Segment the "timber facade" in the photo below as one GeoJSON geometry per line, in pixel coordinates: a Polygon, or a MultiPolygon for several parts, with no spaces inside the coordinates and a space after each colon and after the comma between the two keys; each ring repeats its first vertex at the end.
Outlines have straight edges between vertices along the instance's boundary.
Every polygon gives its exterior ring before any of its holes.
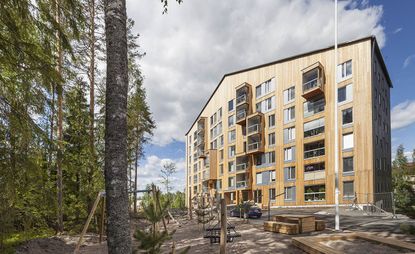
{"type": "Polygon", "coordinates": [[[224,76],[192,125],[186,135],[186,204],[193,197],[200,195],[219,195],[225,198],[228,204],[237,204],[244,201],[252,200],[263,206],[298,206],[333,205],[335,189],[334,158],[334,113],[335,101],[333,89],[338,89],[338,116],[339,176],[340,204],[347,204],[352,202],[365,203],[376,203],[377,193],[391,192],[391,157],[390,90],[392,84],[375,38],[368,37],[339,45],[338,56],[337,77],[334,76],[334,46],[231,73],[224,76]],[[335,88],[335,77],[339,85],[335,88]]]}

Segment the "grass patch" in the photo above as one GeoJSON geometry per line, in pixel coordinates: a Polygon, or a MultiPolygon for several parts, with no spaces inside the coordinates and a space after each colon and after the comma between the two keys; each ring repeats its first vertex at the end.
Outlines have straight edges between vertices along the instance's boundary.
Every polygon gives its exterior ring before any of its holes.
{"type": "Polygon", "coordinates": [[[10,234],[3,239],[3,242],[1,246],[0,244],[0,253],[10,254],[15,252],[13,248],[29,240],[33,239],[42,238],[46,238],[54,235],[56,233],[51,229],[38,229],[36,230],[31,230],[19,232],[14,233],[10,234]]]}

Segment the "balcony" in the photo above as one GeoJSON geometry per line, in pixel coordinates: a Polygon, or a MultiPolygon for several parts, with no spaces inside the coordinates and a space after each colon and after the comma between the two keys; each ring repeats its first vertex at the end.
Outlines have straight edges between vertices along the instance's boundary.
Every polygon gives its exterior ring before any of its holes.
{"type": "Polygon", "coordinates": [[[305,191],[304,196],[305,202],[321,201],[325,201],[325,185],[315,185],[311,186],[305,186],[305,191]]]}
{"type": "Polygon", "coordinates": [[[236,124],[244,125],[246,124],[246,120],[245,122],[248,112],[248,111],[247,107],[242,107],[239,109],[237,109],[236,114],[236,124]]]}
{"type": "Polygon", "coordinates": [[[324,140],[315,142],[312,143],[304,144],[304,159],[308,159],[311,158],[325,155],[325,151],[324,140]]]}
{"type": "Polygon", "coordinates": [[[264,150],[263,142],[260,140],[254,140],[251,142],[247,143],[247,154],[251,154],[262,153],[264,150]]]}
{"type": "Polygon", "coordinates": [[[249,166],[249,161],[248,156],[244,156],[246,155],[242,156],[238,156],[236,159],[236,171],[239,172],[244,172],[248,169],[250,165],[249,166]]]}
{"type": "Polygon", "coordinates": [[[206,156],[204,148],[205,147],[201,148],[203,147],[198,147],[196,153],[196,157],[199,158],[206,158],[206,156]]]}
{"type": "Polygon", "coordinates": [[[314,180],[325,179],[325,171],[323,170],[318,170],[320,171],[316,171],[306,172],[304,174],[304,179],[305,181],[310,180],[314,180]]]}
{"type": "Polygon", "coordinates": [[[262,134],[264,123],[264,118],[262,113],[258,112],[249,116],[247,120],[247,136],[249,136],[257,134],[262,134]]]}
{"type": "Polygon", "coordinates": [[[306,99],[309,99],[317,95],[324,94],[324,69],[322,65],[318,62],[303,70],[303,92],[302,96],[306,99]]]}
{"type": "Polygon", "coordinates": [[[197,157],[200,158],[205,158],[206,143],[205,141],[206,123],[206,119],[205,117],[201,117],[197,122],[196,139],[197,153],[197,157]]]}
{"type": "Polygon", "coordinates": [[[251,85],[247,83],[244,83],[236,87],[236,124],[245,125],[246,121],[245,121],[250,112],[251,89],[251,85]]]}
{"type": "Polygon", "coordinates": [[[248,187],[247,182],[248,181],[240,181],[236,182],[236,187],[237,189],[246,188],[248,187]]]}

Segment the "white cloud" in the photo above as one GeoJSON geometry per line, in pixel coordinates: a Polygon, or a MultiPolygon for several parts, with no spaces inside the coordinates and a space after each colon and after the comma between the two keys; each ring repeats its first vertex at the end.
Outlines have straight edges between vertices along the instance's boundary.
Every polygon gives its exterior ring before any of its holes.
{"type": "Polygon", "coordinates": [[[395,29],[393,32],[393,34],[396,34],[402,31],[404,29],[400,27],[400,28],[395,29]]]}
{"type": "Polygon", "coordinates": [[[407,101],[403,102],[393,107],[391,111],[391,128],[393,129],[397,129],[405,127],[415,123],[415,100],[411,101],[407,101]]]}
{"type": "MultiPolygon", "coordinates": [[[[315,0],[311,1],[301,0],[286,1],[266,0],[253,2],[249,0],[209,1],[196,0],[184,1],[180,6],[173,1],[169,5],[169,14],[161,15],[162,7],[159,1],[149,0],[127,0],[128,15],[136,21],[135,32],[140,33],[140,44],[147,54],[141,61],[150,106],[157,124],[153,142],[159,145],[165,145],[175,140],[184,140],[184,135],[196,117],[221,78],[225,73],[275,60],[284,57],[332,45],[333,40],[333,0],[315,0]]],[[[385,38],[384,28],[379,24],[383,11],[381,6],[358,5],[356,1],[339,1],[339,41],[352,40],[372,34],[376,35],[380,46],[384,46],[385,38]]]]}
{"type": "MultiPolygon", "coordinates": [[[[171,179],[173,190],[178,190],[183,191],[185,184],[185,162],[183,158],[174,159],[166,158],[161,158],[155,155],[151,155],[146,158],[143,165],[138,167],[138,188],[143,189],[149,184],[153,183],[161,187],[164,192],[164,187],[159,185],[162,179],[160,175],[164,164],[168,162],[173,162],[176,166],[176,174],[173,175],[171,179]]],[[[133,174],[133,180],[135,175],[133,174]]]]}
{"type": "Polygon", "coordinates": [[[415,61],[415,54],[408,56],[405,60],[403,64],[403,68],[405,68],[409,66],[410,63],[411,65],[411,61],[412,63],[414,59],[415,61]]]}

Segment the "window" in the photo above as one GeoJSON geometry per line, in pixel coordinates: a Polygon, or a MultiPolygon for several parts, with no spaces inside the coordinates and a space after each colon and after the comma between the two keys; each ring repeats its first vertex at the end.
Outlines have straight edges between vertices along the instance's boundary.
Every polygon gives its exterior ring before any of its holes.
{"type": "Polygon", "coordinates": [[[256,184],[262,184],[262,173],[257,173],[256,176],[256,184]]]}
{"type": "Polygon", "coordinates": [[[343,87],[339,88],[338,89],[338,103],[344,103],[349,102],[353,100],[353,85],[351,84],[349,84],[343,87]]]}
{"type": "Polygon", "coordinates": [[[228,104],[228,110],[229,112],[234,110],[234,99],[233,99],[229,101],[228,104]]]}
{"type": "Polygon", "coordinates": [[[229,163],[228,161],[228,172],[231,172],[229,173],[234,172],[235,172],[235,162],[234,161],[230,161],[229,163]]]}
{"type": "Polygon", "coordinates": [[[223,169],[223,164],[220,164],[219,166],[220,170],[219,171],[220,175],[223,175],[224,170],[223,169]]]}
{"type": "Polygon", "coordinates": [[[291,167],[285,167],[284,170],[284,177],[285,181],[295,181],[296,178],[295,173],[295,167],[293,166],[291,167]]]}
{"type": "Polygon", "coordinates": [[[295,160],[295,147],[290,147],[288,148],[284,148],[284,162],[287,162],[295,160]]]}
{"type": "Polygon", "coordinates": [[[325,199],[325,185],[314,185],[310,186],[306,186],[304,187],[305,189],[304,198],[306,202],[315,201],[324,201],[325,199]]]}
{"type": "Polygon", "coordinates": [[[287,201],[295,201],[296,191],[296,187],[294,186],[290,187],[285,187],[284,190],[284,200],[287,201]]]}
{"type": "Polygon", "coordinates": [[[284,129],[283,133],[284,137],[284,144],[286,144],[294,141],[295,139],[295,127],[292,127],[284,129]]]}
{"type": "Polygon", "coordinates": [[[349,109],[342,110],[342,123],[343,125],[352,124],[353,122],[353,112],[352,108],[347,108],[349,109]]]}
{"type": "Polygon", "coordinates": [[[275,151],[271,151],[273,152],[269,152],[261,154],[256,155],[255,159],[256,165],[257,167],[266,166],[270,166],[270,165],[275,163],[275,151]]]}
{"type": "Polygon", "coordinates": [[[304,171],[305,173],[309,172],[320,171],[324,171],[325,169],[325,163],[323,162],[319,163],[318,163],[306,165],[304,167],[304,171]]]}
{"type": "Polygon", "coordinates": [[[257,103],[256,106],[256,112],[260,112],[265,113],[274,109],[275,109],[275,96],[273,96],[271,97],[266,99],[262,101],[257,103]]]}
{"type": "Polygon", "coordinates": [[[348,133],[350,134],[344,134],[343,137],[343,150],[353,149],[354,145],[354,139],[353,141],[354,136],[353,133],[348,133]]]}
{"type": "Polygon", "coordinates": [[[283,91],[284,105],[289,103],[293,101],[294,101],[295,97],[295,87],[293,87],[295,86],[291,87],[283,91]]]}
{"type": "Polygon", "coordinates": [[[235,177],[229,177],[228,180],[228,186],[229,188],[234,187],[235,187],[235,177]]]}
{"type": "Polygon", "coordinates": [[[257,203],[262,203],[262,190],[255,190],[254,193],[254,201],[257,203]]]}
{"type": "Polygon", "coordinates": [[[287,123],[295,120],[295,108],[294,106],[286,109],[284,109],[284,123],[287,123]]]}
{"type": "Polygon", "coordinates": [[[304,138],[314,136],[319,134],[324,133],[325,125],[325,120],[324,118],[320,118],[306,123],[304,125],[304,138]]]}
{"type": "Polygon", "coordinates": [[[275,127],[275,114],[271,114],[273,115],[269,115],[268,118],[268,124],[269,128],[274,127],[275,127]]]}
{"type": "Polygon", "coordinates": [[[304,117],[308,117],[318,113],[324,111],[325,107],[325,101],[324,96],[323,96],[312,100],[304,102],[304,117]]]}
{"type": "Polygon", "coordinates": [[[231,158],[235,156],[235,145],[228,147],[228,158],[231,158]]]}
{"type": "Polygon", "coordinates": [[[347,182],[343,182],[343,198],[346,199],[353,199],[354,197],[354,182],[352,181],[345,181],[347,182]]]}
{"type": "Polygon", "coordinates": [[[270,180],[271,182],[275,182],[276,180],[276,171],[274,170],[270,171],[269,172],[270,176],[270,180]]]}
{"type": "Polygon", "coordinates": [[[219,160],[222,161],[223,161],[224,157],[224,150],[223,149],[219,151],[219,160]]]}
{"type": "Polygon", "coordinates": [[[218,148],[222,148],[224,144],[224,139],[222,134],[218,139],[218,148]]]}
{"type": "Polygon", "coordinates": [[[231,115],[233,116],[229,116],[228,119],[228,127],[231,127],[235,125],[235,115],[231,115]]]}
{"type": "Polygon", "coordinates": [[[268,134],[268,146],[274,146],[275,144],[275,133],[272,133],[268,134]]]}
{"type": "Polygon", "coordinates": [[[354,172],[354,168],[353,157],[344,157],[343,160],[343,174],[347,174],[352,173],[354,172]]]}
{"type": "Polygon", "coordinates": [[[217,180],[216,185],[217,190],[221,190],[222,188],[222,180],[217,180]]]}
{"type": "Polygon", "coordinates": [[[256,98],[262,97],[263,96],[275,90],[275,78],[273,78],[261,84],[256,87],[256,98]]]}
{"type": "Polygon", "coordinates": [[[235,142],[236,138],[236,130],[231,130],[233,131],[229,131],[228,134],[228,142],[231,143],[235,142]]]}
{"type": "Polygon", "coordinates": [[[276,196],[276,192],[275,188],[271,188],[270,190],[269,188],[269,198],[270,200],[274,200],[275,201],[276,196]]]}
{"type": "Polygon", "coordinates": [[[348,61],[343,63],[337,66],[337,76],[338,82],[339,82],[351,77],[352,75],[352,60],[350,60],[348,61]]]}
{"type": "Polygon", "coordinates": [[[304,159],[306,159],[321,156],[325,155],[325,144],[323,139],[322,141],[318,141],[304,144],[304,159]]]}
{"type": "Polygon", "coordinates": [[[210,143],[211,149],[217,149],[217,140],[215,140],[210,143]]]}

